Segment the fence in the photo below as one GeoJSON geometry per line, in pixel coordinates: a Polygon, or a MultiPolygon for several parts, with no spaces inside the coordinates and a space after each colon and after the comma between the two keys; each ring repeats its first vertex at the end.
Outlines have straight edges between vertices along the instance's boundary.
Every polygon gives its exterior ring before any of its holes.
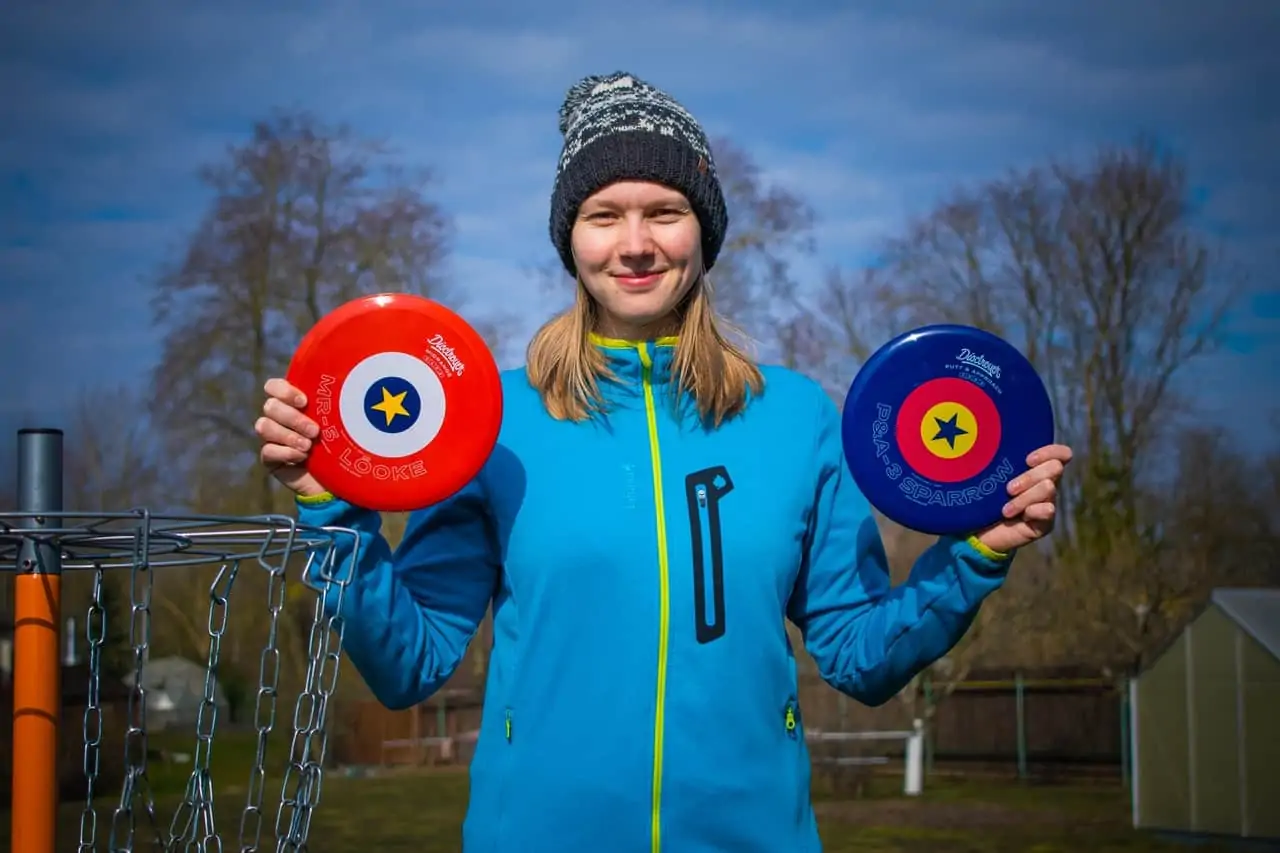
{"type": "MultiPolygon", "coordinates": [[[[987,671],[974,673],[929,707],[931,693],[935,698],[945,691],[926,683],[924,706],[919,712],[929,720],[926,741],[926,763],[930,766],[940,762],[961,766],[984,766],[1011,770],[1025,776],[1034,772],[1063,771],[1072,767],[1111,772],[1127,773],[1124,679],[1079,671],[1061,669],[1037,671],[987,671]]],[[[815,676],[803,676],[801,698],[808,726],[835,731],[883,730],[908,726],[911,715],[906,703],[895,700],[875,708],[863,706],[838,693],[815,676]]]]}
{"type": "Polygon", "coordinates": [[[391,711],[373,699],[352,703],[343,714],[334,741],[334,760],[343,764],[374,766],[435,764],[440,763],[469,763],[474,734],[480,726],[481,698],[476,691],[446,687],[426,702],[402,711],[391,711]]]}
{"type": "MultiPolygon", "coordinates": [[[[1023,775],[1080,768],[1107,773],[1126,773],[1123,680],[1069,670],[976,672],[936,702],[931,714],[923,707],[916,712],[930,721],[924,743],[926,766],[982,767],[1023,775]]],[[[477,685],[445,690],[422,705],[405,711],[390,711],[374,701],[359,703],[349,711],[343,732],[361,732],[338,738],[336,760],[354,764],[393,764],[468,761],[466,734],[478,728],[482,693],[477,685]],[[452,746],[457,750],[442,758],[441,751],[452,746]]],[[[878,707],[867,707],[837,692],[814,675],[801,676],[800,703],[805,728],[824,733],[908,731],[914,722],[910,707],[896,699],[878,707]]],[[[904,758],[905,741],[886,738],[875,750],[896,760],[904,758]]],[[[944,692],[933,685],[927,692],[936,695],[944,692]]]]}

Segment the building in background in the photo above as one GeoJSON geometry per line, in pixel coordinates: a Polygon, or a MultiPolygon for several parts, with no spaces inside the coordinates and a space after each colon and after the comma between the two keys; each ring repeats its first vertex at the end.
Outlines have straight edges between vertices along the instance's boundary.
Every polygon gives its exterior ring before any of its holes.
{"type": "Polygon", "coordinates": [[[1193,834],[1280,839],[1280,671],[1280,588],[1216,589],[1205,606],[1158,656],[1130,683],[1133,821],[1136,828],[1193,834]]]}

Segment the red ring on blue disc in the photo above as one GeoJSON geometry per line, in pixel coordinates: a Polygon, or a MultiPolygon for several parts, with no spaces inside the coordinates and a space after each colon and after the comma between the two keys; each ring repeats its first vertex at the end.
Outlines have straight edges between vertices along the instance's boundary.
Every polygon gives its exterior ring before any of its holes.
{"type": "Polygon", "coordinates": [[[974,383],[950,375],[927,381],[913,390],[902,402],[896,425],[898,447],[908,465],[918,473],[936,482],[957,483],[974,477],[990,464],[1000,446],[1000,415],[990,397],[974,383]],[[947,447],[954,451],[957,438],[968,445],[959,456],[939,456],[931,447],[940,447],[949,440],[947,447]],[[936,415],[932,416],[933,424],[928,423],[931,413],[943,408],[951,417],[944,421],[936,415]],[[935,429],[934,438],[927,442],[923,439],[922,431],[935,429]],[[975,423],[956,424],[953,419],[965,415],[975,423]],[[948,426],[959,435],[947,435],[948,426]]]}
{"type": "Polygon", "coordinates": [[[848,389],[842,415],[842,443],[848,470],[868,502],[888,519],[915,531],[940,535],[967,535],[1001,520],[1009,481],[1027,469],[1026,459],[1033,450],[1054,442],[1054,416],[1048,392],[1033,366],[1015,347],[996,335],[966,325],[940,324],[921,327],[896,337],[877,350],[861,368],[848,389]]]}
{"type": "Polygon", "coordinates": [[[334,495],[363,508],[380,511],[412,511],[433,505],[454,494],[479,473],[495,448],[502,420],[503,404],[500,371],[483,337],[459,315],[432,300],[410,294],[376,294],[349,301],[323,317],[300,341],[285,378],[307,396],[306,414],[321,427],[321,436],[315,441],[307,463],[308,471],[334,495]]]}

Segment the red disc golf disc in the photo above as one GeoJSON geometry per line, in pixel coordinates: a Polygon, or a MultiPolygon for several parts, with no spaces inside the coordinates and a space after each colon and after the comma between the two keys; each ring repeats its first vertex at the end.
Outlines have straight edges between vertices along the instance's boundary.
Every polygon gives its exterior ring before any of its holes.
{"type": "Polygon", "coordinates": [[[481,470],[496,444],[502,418],[502,391],[498,367],[482,337],[456,313],[427,298],[404,294],[379,294],[351,300],[322,318],[302,339],[285,378],[307,396],[305,411],[320,427],[321,433],[310,454],[307,468],[332,494],[361,507],[381,511],[410,511],[430,506],[457,492],[481,470]]]}

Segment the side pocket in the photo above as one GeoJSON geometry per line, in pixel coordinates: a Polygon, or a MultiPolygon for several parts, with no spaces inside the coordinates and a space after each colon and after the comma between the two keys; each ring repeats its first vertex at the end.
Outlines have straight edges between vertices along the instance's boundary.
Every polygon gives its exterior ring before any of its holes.
{"type": "Polygon", "coordinates": [[[723,548],[720,510],[720,500],[733,490],[733,483],[725,466],[714,466],[688,474],[685,480],[691,539],[695,614],[695,635],[698,643],[706,644],[722,637],[726,630],[723,548]]]}
{"type": "Polygon", "coordinates": [[[802,712],[797,697],[793,695],[788,697],[783,707],[781,724],[785,734],[784,744],[791,748],[782,752],[782,778],[786,780],[786,789],[780,793],[791,806],[793,819],[799,827],[809,821],[811,806],[810,771],[810,756],[805,736],[802,712]]]}
{"type": "Polygon", "coordinates": [[[803,729],[798,700],[793,696],[788,698],[783,711],[783,722],[784,730],[789,738],[793,740],[799,740],[803,738],[803,729]]]}
{"type": "Polygon", "coordinates": [[[506,849],[505,841],[507,829],[508,799],[513,769],[514,756],[512,747],[514,727],[514,708],[509,704],[504,708],[503,731],[503,741],[498,745],[499,759],[497,763],[500,776],[497,788],[497,830],[494,835],[495,849],[499,851],[506,849]]]}

